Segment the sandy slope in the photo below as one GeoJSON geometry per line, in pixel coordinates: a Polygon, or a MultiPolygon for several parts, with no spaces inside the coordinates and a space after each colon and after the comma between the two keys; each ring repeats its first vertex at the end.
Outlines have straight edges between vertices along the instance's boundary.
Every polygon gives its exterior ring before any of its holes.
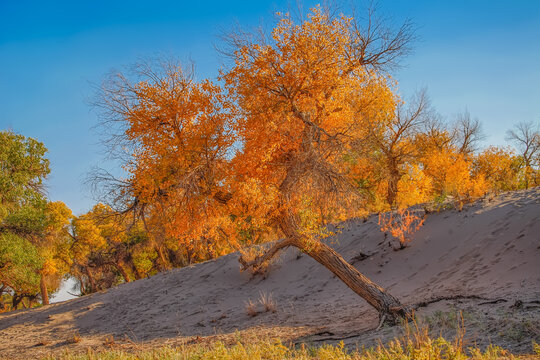
{"type": "MultiPolygon", "coordinates": [[[[403,329],[385,327],[377,331],[377,313],[318,263],[294,249],[288,249],[273,266],[266,279],[240,272],[236,253],[187,268],[177,269],[148,278],[119,286],[108,291],[32,310],[20,311],[0,315],[0,357],[25,357],[71,348],[76,350],[103,344],[105,338],[113,335],[117,344],[177,342],[256,328],[257,333],[267,332],[288,339],[313,343],[343,339],[349,344],[371,345],[378,337],[384,341],[400,333],[403,329]],[[246,302],[251,299],[256,302],[262,293],[272,295],[277,307],[277,312],[263,312],[253,318],[246,313],[246,302]],[[68,344],[74,333],[80,333],[81,341],[75,344],[68,344]]],[[[376,215],[366,221],[356,220],[342,224],[342,232],[332,242],[333,246],[362,272],[408,304],[440,299],[418,309],[418,314],[438,332],[455,332],[455,314],[462,309],[469,340],[484,345],[490,342],[501,343],[515,351],[530,351],[531,339],[540,339],[540,188],[504,194],[490,201],[482,200],[460,211],[450,210],[428,215],[425,225],[415,235],[410,248],[394,252],[378,228],[376,215]]]]}

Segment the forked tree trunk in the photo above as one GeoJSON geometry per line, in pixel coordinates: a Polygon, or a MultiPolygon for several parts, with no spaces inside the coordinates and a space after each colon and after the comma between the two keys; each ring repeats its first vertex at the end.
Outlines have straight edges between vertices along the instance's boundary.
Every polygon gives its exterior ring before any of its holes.
{"type": "MultiPolygon", "coordinates": [[[[330,247],[318,240],[311,241],[301,234],[300,227],[301,222],[297,215],[291,210],[295,207],[290,205],[290,199],[289,195],[302,174],[290,167],[279,188],[282,197],[280,206],[282,210],[281,214],[275,218],[275,222],[285,236],[285,239],[278,241],[264,254],[248,262],[241,256],[239,260],[245,270],[250,267],[256,271],[267,261],[284,248],[291,246],[297,247],[332,272],[352,290],[364,299],[378,311],[380,321],[379,326],[386,322],[393,324],[399,318],[409,318],[410,310],[404,306],[394,297],[388,293],[384,289],[367,278],[330,247]]],[[[311,146],[310,134],[307,130],[305,135],[308,151],[311,146]]]]}
{"type": "Polygon", "coordinates": [[[45,276],[42,274],[41,273],[40,280],[40,285],[42,304],[45,305],[49,305],[49,299],[48,292],[45,280],[45,276]]]}

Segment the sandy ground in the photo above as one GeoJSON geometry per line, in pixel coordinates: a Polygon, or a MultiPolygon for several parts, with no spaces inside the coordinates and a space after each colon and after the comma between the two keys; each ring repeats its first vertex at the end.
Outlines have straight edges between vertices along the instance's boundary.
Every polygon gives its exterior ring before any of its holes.
{"type": "MultiPolygon", "coordinates": [[[[107,291],[36,309],[0,314],[0,358],[32,358],[66,351],[83,351],[89,347],[101,347],[114,342],[115,346],[136,347],[199,341],[217,338],[227,339],[264,334],[280,337],[286,341],[314,344],[343,340],[349,346],[370,346],[404,334],[403,326],[377,328],[378,314],[320,264],[295,249],[287,249],[271,267],[266,278],[239,271],[238,254],[232,254],[191,267],[173,270],[145,279],[121,285],[107,291]],[[260,301],[261,297],[271,297],[276,311],[266,311],[260,301]],[[257,315],[251,316],[245,308],[250,299],[255,305],[257,315]]],[[[495,342],[515,352],[532,352],[531,340],[540,341],[540,188],[524,191],[507,193],[489,200],[485,199],[465,207],[463,211],[449,210],[429,214],[423,227],[415,234],[409,247],[395,252],[377,225],[377,215],[365,220],[352,220],[340,225],[341,233],[329,241],[333,247],[363,273],[409,305],[416,305],[419,322],[431,326],[433,334],[454,335],[462,318],[466,328],[465,342],[482,346],[495,342]]]]}

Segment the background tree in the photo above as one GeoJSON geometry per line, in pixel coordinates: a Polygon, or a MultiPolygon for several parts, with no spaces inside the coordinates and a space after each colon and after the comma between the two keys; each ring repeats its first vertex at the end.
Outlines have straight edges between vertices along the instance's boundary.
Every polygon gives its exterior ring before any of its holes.
{"type": "Polygon", "coordinates": [[[466,108],[463,112],[458,114],[453,130],[453,140],[457,149],[458,153],[469,156],[478,150],[479,142],[486,138],[482,131],[482,127],[480,121],[476,118],[472,119],[468,110],[466,108]]]}
{"type": "Polygon", "coordinates": [[[105,289],[122,282],[129,282],[158,272],[160,268],[157,259],[158,255],[151,243],[141,221],[134,221],[124,215],[119,214],[106,205],[102,204],[96,204],[91,211],[78,217],[72,222],[71,241],[70,247],[72,256],[70,274],[78,280],[80,290],[83,295],[105,289]]]}
{"type": "Polygon", "coordinates": [[[64,273],[61,269],[61,258],[68,258],[65,249],[65,237],[60,234],[66,227],[70,213],[63,203],[48,203],[43,193],[43,182],[49,172],[49,162],[45,157],[46,149],[43,144],[34,139],[25,137],[8,131],[1,131],[0,136],[0,287],[3,293],[9,293],[12,299],[11,308],[15,309],[24,298],[35,301],[41,292],[43,304],[48,303],[48,291],[57,289],[59,280],[64,273]]]}
{"type": "Polygon", "coordinates": [[[510,148],[505,148],[490,146],[475,157],[474,162],[474,177],[483,176],[489,184],[489,189],[494,192],[507,191],[515,190],[519,189],[519,182],[520,160],[510,148]]]}
{"type": "MultiPolygon", "coordinates": [[[[485,194],[489,187],[483,174],[479,172],[474,172],[475,151],[482,136],[479,120],[471,120],[467,112],[458,116],[458,121],[452,125],[444,122],[435,114],[424,124],[424,130],[416,136],[415,146],[419,155],[416,160],[421,171],[416,170],[420,177],[419,188],[429,189],[431,193],[428,199],[442,202],[448,199],[453,201],[459,207],[485,194]]],[[[408,200],[407,204],[412,205],[413,201],[408,200]]]]}
{"type": "Polygon", "coordinates": [[[59,202],[48,202],[45,210],[46,224],[41,233],[36,238],[34,243],[43,262],[43,266],[39,269],[40,281],[40,293],[43,306],[49,304],[49,292],[58,289],[64,275],[68,273],[71,260],[71,256],[69,244],[70,240],[69,227],[72,216],[71,210],[63,203],[59,202]]]}
{"type": "Polygon", "coordinates": [[[227,235],[231,226],[230,215],[218,210],[227,200],[228,153],[235,141],[231,123],[234,117],[232,105],[224,95],[220,87],[209,81],[196,82],[189,70],[184,70],[176,61],[142,63],[127,74],[112,74],[102,87],[97,104],[103,111],[103,125],[110,129],[115,128],[109,142],[111,152],[119,144],[129,152],[122,155],[128,176],[126,180],[111,182],[109,177],[101,177],[114,187],[110,193],[115,195],[111,205],[118,214],[133,214],[133,221],[140,221],[144,226],[150,243],[154,245],[160,270],[218,256],[237,248],[234,243],[234,238],[227,235]]]}
{"type": "Polygon", "coordinates": [[[523,172],[524,184],[525,188],[528,188],[531,182],[535,186],[539,184],[538,173],[538,154],[540,151],[540,133],[538,124],[534,124],[533,122],[521,122],[516,125],[515,128],[507,131],[507,140],[511,141],[515,143],[521,156],[523,172]]]}
{"type": "Polygon", "coordinates": [[[398,100],[395,112],[393,113],[388,121],[377,122],[373,121],[367,123],[369,132],[364,140],[359,142],[359,150],[371,149],[372,153],[379,154],[382,158],[382,164],[386,171],[384,175],[387,180],[387,188],[386,201],[390,206],[394,206],[398,192],[398,183],[402,177],[407,171],[407,163],[415,162],[414,159],[417,154],[416,147],[414,143],[414,139],[422,129],[431,112],[425,90],[422,90],[411,99],[407,107],[404,103],[398,100]],[[371,145],[365,142],[371,142],[371,145]]]}

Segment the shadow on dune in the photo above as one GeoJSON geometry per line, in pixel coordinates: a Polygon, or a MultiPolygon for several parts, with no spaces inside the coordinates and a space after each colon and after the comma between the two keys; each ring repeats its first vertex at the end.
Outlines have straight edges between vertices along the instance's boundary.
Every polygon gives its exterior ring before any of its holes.
{"type": "MultiPolygon", "coordinates": [[[[0,315],[0,350],[13,345],[13,339],[19,339],[19,349],[34,347],[37,338],[64,339],[76,333],[83,337],[112,335],[117,338],[128,338],[136,342],[171,338],[216,335],[258,327],[268,327],[311,328],[313,333],[330,339],[348,336],[357,339],[377,327],[377,313],[328,271],[306,255],[289,248],[273,263],[266,279],[239,272],[238,254],[232,254],[194,266],[161,273],[149,278],[121,285],[107,291],[37,309],[14,312],[0,315]],[[272,298],[277,311],[265,311],[259,301],[262,294],[272,298]],[[258,307],[256,316],[251,316],[245,308],[250,299],[258,307]]],[[[428,215],[425,225],[413,237],[410,247],[395,252],[379,229],[376,215],[366,220],[350,220],[340,225],[340,233],[330,241],[332,246],[364,274],[387,289],[406,304],[417,304],[428,299],[475,296],[481,299],[502,299],[510,305],[516,299],[533,299],[540,293],[540,236],[540,189],[505,194],[492,200],[475,203],[461,211],[449,210],[428,215]]]]}

